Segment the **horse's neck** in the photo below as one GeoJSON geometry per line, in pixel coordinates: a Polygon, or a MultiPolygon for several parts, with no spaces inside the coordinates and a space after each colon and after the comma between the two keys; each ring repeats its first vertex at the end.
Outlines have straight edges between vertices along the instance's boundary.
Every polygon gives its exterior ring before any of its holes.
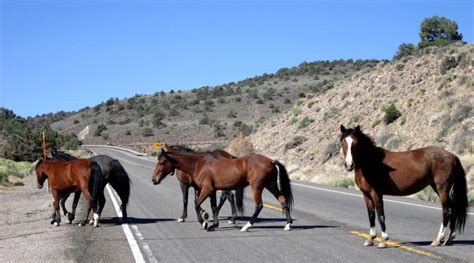
{"type": "Polygon", "coordinates": [[[373,168],[383,164],[383,160],[385,155],[385,150],[374,145],[368,145],[362,148],[365,150],[363,150],[356,156],[354,156],[356,164],[360,168],[364,170],[366,170],[366,168],[373,168]]]}
{"type": "Polygon", "coordinates": [[[193,175],[196,166],[196,162],[199,161],[202,157],[195,154],[183,153],[167,153],[175,160],[177,168],[178,169],[185,173],[189,175],[193,175]]]}

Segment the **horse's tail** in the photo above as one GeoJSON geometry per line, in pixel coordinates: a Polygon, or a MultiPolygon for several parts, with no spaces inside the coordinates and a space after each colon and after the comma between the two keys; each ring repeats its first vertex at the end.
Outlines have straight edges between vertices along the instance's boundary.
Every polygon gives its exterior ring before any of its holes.
{"type": "Polygon", "coordinates": [[[121,200],[122,204],[121,206],[124,217],[127,217],[126,211],[126,207],[128,203],[129,199],[130,191],[130,186],[131,182],[129,177],[127,173],[124,168],[118,160],[113,160],[110,164],[111,168],[109,182],[119,196],[121,200]]]}
{"type": "Polygon", "coordinates": [[[91,192],[92,197],[93,205],[92,203],[94,214],[98,211],[99,202],[99,198],[101,194],[101,191],[103,191],[103,187],[106,182],[105,181],[102,173],[99,164],[93,161],[91,163],[91,167],[89,183],[90,189],[92,188],[92,194],[91,192]]]}
{"type": "Polygon", "coordinates": [[[293,206],[294,202],[289,176],[285,166],[275,159],[273,162],[276,166],[280,182],[280,190],[285,198],[286,200],[286,204],[289,210],[291,210],[293,206]]]}
{"type": "Polygon", "coordinates": [[[455,157],[455,167],[454,174],[455,172],[454,184],[451,193],[451,198],[452,202],[451,209],[450,228],[455,229],[460,232],[463,232],[466,220],[467,214],[468,201],[467,194],[467,188],[465,172],[459,159],[460,158],[455,157]]]}
{"type": "Polygon", "coordinates": [[[244,215],[245,211],[244,202],[243,203],[244,195],[244,188],[240,189],[235,190],[235,196],[236,206],[237,210],[240,215],[244,215]]]}

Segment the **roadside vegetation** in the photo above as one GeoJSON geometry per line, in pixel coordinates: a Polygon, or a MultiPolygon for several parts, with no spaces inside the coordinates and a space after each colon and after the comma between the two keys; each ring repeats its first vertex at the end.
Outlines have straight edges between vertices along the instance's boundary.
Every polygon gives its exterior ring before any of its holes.
{"type": "Polygon", "coordinates": [[[0,184],[4,186],[19,186],[23,185],[21,179],[29,175],[30,173],[32,163],[28,162],[16,162],[2,158],[0,158],[0,184]]]}

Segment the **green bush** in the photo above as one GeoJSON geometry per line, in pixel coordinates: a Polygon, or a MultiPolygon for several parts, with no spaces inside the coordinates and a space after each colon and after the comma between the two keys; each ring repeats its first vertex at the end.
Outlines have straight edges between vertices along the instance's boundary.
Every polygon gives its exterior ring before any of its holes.
{"type": "Polygon", "coordinates": [[[438,196],[431,187],[432,186],[427,186],[421,191],[416,194],[416,197],[419,199],[426,201],[434,202],[438,202],[439,201],[439,197],[438,196]]]}
{"type": "Polygon", "coordinates": [[[401,112],[397,109],[393,103],[386,107],[384,111],[385,112],[384,119],[385,124],[389,124],[393,122],[398,119],[401,115],[401,112]]]}
{"type": "Polygon", "coordinates": [[[304,143],[307,139],[306,137],[302,136],[294,136],[291,141],[285,144],[284,148],[285,150],[286,151],[290,149],[296,148],[297,147],[304,143]]]}
{"type": "Polygon", "coordinates": [[[352,178],[342,178],[335,180],[334,185],[334,186],[348,188],[354,187],[354,182],[352,178]]]}
{"type": "Polygon", "coordinates": [[[308,126],[313,122],[314,122],[314,119],[310,118],[307,116],[305,116],[299,123],[298,129],[299,127],[299,129],[306,128],[308,126]]]}
{"type": "Polygon", "coordinates": [[[31,165],[33,165],[29,162],[16,162],[9,160],[1,158],[0,159],[0,184],[5,186],[18,185],[24,185],[20,182],[13,183],[8,181],[8,176],[13,176],[21,178],[23,178],[29,175],[30,173],[31,165]]]}
{"type": "Polygon", "coordinates": [[[106,125],[102,124],[101,124],[99,125],[98,125],[94,131],[94,136],[101,136],[102,132],[106,130],[107,130],[107,129],[106,125]]]}
{"type": "Polygon", "coordinates": [[[145,128],[144,130],[143,128],[142,135],[142,136],[147,137],[153,136],[154,134],[152,129],[150,128],[145,128]]]}

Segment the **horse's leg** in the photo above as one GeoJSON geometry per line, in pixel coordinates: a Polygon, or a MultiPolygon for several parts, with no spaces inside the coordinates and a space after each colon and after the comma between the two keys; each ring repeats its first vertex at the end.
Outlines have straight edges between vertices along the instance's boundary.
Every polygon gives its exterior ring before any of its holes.
{"type": "Polygon", "coordinates": [[[369,238],[365,241],[364,246],[373,246],[374,242],[373,241],[376,237],[375,218],[375,210],[374,203],[370,195],[364,193],[364,200],[366,204],[368,213],[370,228],[369,234],[369,238]]]}
{"type": "MultiPolygon", "coordinates": [[[[199,223],[203,225],[205,220],[206,220],[209,218],[209,214],[202,209],[199,203],[198,199],[200,195],[200,190],[196,188],[195,189],[195,197],[194,201],[195,205],[195,209],[197,217],[199,223]]],[[[207,227],[207,222],[206,224],[206,229],[207,227]]]]}
{"type": "MultiPolygon", "coordinates": [[[[68,216],[66,215],[70,212],[67,211],[66,205],[65,205],[68,198],[70,194],[71,193],[63,193],[61,196],[60,204],[63,211],[64,216],[68,216]]],[[[66,222],[67,224],[67,221],[66,222]]]]}
{"type": "Polygon", "coordinates": [[[431,186],[436,193],[438,194],[442,207],[442,211],[443,219],[438,233],[436,238],[431,244],[431,246],[439,246],[442,244],[446,245],[447,244],[452,241],[453,237],[454,239],[454,233],[453,235],[451,231],[449,231],[448,238],[446,241],[444,239],[447,226],[450,219],[450,215],[449,210],[451,203],[451,201],[449,195],[449,191],[446,191],[446,189],[437,189],[436,185],[432,184],[431,186]]]}
{"type": "Polygon", "coordinates": [[[72,222],[75,218],[75,213],[78,203],[81,193],[81,191],[77,191],[74,193],[74,197],[72,207],[72,213],[68,214],[68,219],[67,219],[71,225],[72,222]]]}
{"type": "Polygon", "coordinates": [[[219,225],[218,220],[218,216],[216,203],[216,193],[215,191],[211,193],[210,196],[211,209],[213,213],[213,225],[209,226],[207,230],[208,231],[214,231],[216,227],[220,226],[219,225]]]}
{"type": "Polygon", "coordinates": [[[266,189],[270,191],[279,202],[281,205],[286,217],[287,223],[283,229],[287,231],[291,230],[291,225],[293,221],[291,217],[290,211],[288,205],[286,201],[286,199],[278,188],[276,179],[268,185],[267,184],[266,189]]]}
{"type": "Polygon", "coordinates": [[[253,196],[255,204],[255,209],[254,213],[251,218],[244,227],[242,227],[240,231],[243,232],[245,232],[252,226],[263,207],[262,196],[262,190],[264,189],[258,188],[253,188],[253,196]]]}
{"type": "MultiPolygon", "coordinates": [[[[198,205],[200,208],[200,206],[209,195],[215,191],[214,189],[210,188],[203,188],[202,190],[201,188],[199,195],[196,205],[196,210],[198,209],[198,205]]],[[[199,223],[202,225],[203,229],[207,229],[208,225],[207,221],[204,221],[203,219],[203,221],[199,223]]],[[[207,220],[207,218],[205,219],[207,220]]]]}
{"type": "Polygon", "coordinates": [[[187,184],[183,184],[185,183],[180,182],[181,192],[182,190],[183,202],[183,209],[181,217],[176,220],[179,222],[185,222],[185,220],[187,217],[187,207],[188,203],[189,185],[187,184]]]}
{"type": "Polygon", "coordinates": [[[85,198],[88,204],[88,209],[87,207],[83,223],[79,223],[79,226],[83,226],[87,224],[87,221],[89,217],[90,212],[92,209],[92,198],[87,188],[85,189],[81,189],[82,193],[84,194],[84,198],[85,198]]]}
{"type": "Polygon", "coordinates": [[[388,234],[386,232],[385,217],[384,213],[383,200],[383,195],[379,195],[373,194],[373,198],[377,212],[377,214],[381,229],[381,241],[378,245],[378,248],[386,248],[387,246],[387,242],[389,238],[388,234]]]}
{"type": "Polygon", "coordinates": [[[233,195],[232,191],[226,191],[224,192],[228,199],[231,206],[232,216],[229,220],[228,223],[231,224],[235,224],[236,222],[237,213],[236,208],[234,197],[234,193],[233,195]]]}
{"type": "Polygon", "coordinates": [[[101,191],[100,190],[99,197],[99,205],[97,213],[100,215],[98,216],[100,216],[105,205],[106,201],[106,199],[104,193],[105,188],[106,184],[104,184],[101,191]]]}
{"type": "Polygon", "coordinates": [[[54,199],[53,204],[54,213],[53,214],[53,218],[51,222],[54,226],[59,226],[60,224],[60,202],[60,197],[61,195],[55,190],[53,190],[51,191],[54,199]]]}

